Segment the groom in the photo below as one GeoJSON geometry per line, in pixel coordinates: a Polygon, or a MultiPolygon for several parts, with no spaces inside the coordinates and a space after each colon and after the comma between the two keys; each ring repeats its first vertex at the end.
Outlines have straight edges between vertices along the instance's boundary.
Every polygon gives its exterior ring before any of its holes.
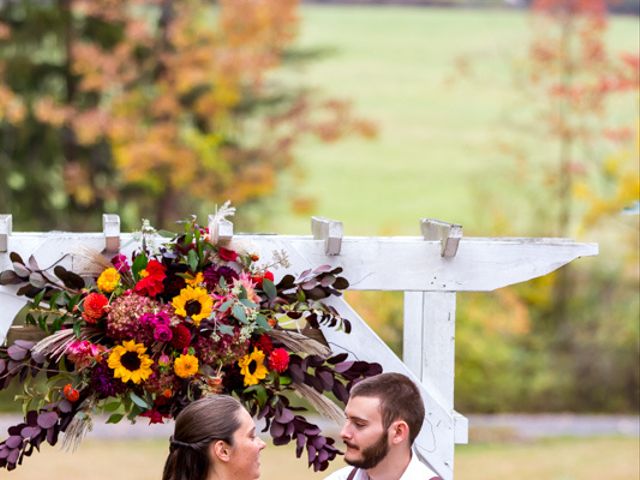
{"type": "Polygon", "coordinates": [[[421,428],[425,414],[423,402],[417,387],[408,377],[397,373],[385,373],[365,379],[353,387],[345,410],[346,422],[341,431],[341,436],[346,446],[345,461],[350,465],[330,475],[324,480],[439,480],[438,476],[426,466],[420,462],[412,451],[412,445],[421,428]]]}

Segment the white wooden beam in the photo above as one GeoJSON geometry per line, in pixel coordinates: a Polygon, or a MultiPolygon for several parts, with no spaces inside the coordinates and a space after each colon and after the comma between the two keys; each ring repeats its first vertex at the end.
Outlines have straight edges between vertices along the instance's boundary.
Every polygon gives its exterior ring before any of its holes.
{"type": "MultiPolygon", "coordinates": [[[[440,242],[423,240],[419,237],[343,237],[340,256],[327,256],[323,244],[309,237],[285,236],[235,235],[230,245],[231,249],[236,243],[254,251],[267,261],[275,250],[298,254],[291,257],[291,265],[287,270],[279,269],[276,274],[299,273],[311,266],[325,264],[342,266],[353,290],[436,291],[489,291],[547,274],[579,257],[598,255],[598,245],[591,243],[579,243],[565,239],[478,238],[468,237],[461,239],[458,253],[452,258],[440,257],[440,242]]],[[[81,244],[101,251],[104,247],[104,238],[101,234],[57,233],[14,233],[15,241],[11,249],[17,251],[26,258],[38,249],[36,256],[43,255],[50,257],[76,251],[81,244]]],[[[123,253],[130,253],[136,246],[130,234],[122,234],[123,253]]],[[[0,252],[0,271],[10,267],[8,254],[0,252]]]]}

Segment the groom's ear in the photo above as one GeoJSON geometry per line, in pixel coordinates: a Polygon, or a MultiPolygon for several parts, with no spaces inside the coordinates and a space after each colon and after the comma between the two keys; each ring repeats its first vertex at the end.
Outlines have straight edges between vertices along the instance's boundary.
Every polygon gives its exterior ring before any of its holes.
{"type": "Polygon", "coordinates": [[[210,444],[209,449],[211,456],[215,459],[217,459],[223,462],[228,462],[230,459],[230,447],[227,443],[222,440],[216,440],[210,444]]]}
{"type": "Polygon", "coordinates": [[[390,440],[393,445],[402,443],[408,439],[409,435],[409,427],[407,423],[403,420],[399,420],[392,423],[390,430],[390,440]]]}

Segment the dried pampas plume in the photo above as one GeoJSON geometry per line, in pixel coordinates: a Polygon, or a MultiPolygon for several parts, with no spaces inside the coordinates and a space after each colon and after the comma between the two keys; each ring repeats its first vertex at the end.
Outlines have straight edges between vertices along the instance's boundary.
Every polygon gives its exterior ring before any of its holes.
{"type": "Polygon", "coordinates": [[[289,330],[278,330],[274,329],[269,331],[269,335],[276,340],[292,351],[297,352],[304,352],[313,355],[318,355],[322,357],[327,357],[331,352],[330,348],[316,340],[302,334],[289,330]]]}
{"type": "Polygon", "coordinates": [[[338,408],[338,406],[323,395],[319,393],[313,388],[305,384],[299,383],[293,383],[294,391],[302,398],[310,403],[319,413],[332,420],[337,424],[341,425],[345,418],[342,410],[338,408]]]}
{"type": "Polygon", "coordinates": [[[66,350],[69,344],[76,340],[75,332],[71,329],[67,329],[63,330],[59,330],[51,335],[43,339],[31,348],[32,354],[41,355],[55,361],[59,361],[66,350]]]}
{"type": "Polygon", "coordinates": [[[75,269],[80,276],[90,276],[97,277],[105,270],[113,266],[110,261],[105,258],[100,251],[83,246],[81,246],[78,253],[72,254],[75,265],[75,269]]]}
{"type": "Polygon", "coordinates": [[[79,445],[86,434],[92,430],[93,424],[91,417],[87,414],[83,412],[79,412],[71,421],[65,432],[62,445],[62,449],[68,452],[72,452],[76,451],[79,445]]]}

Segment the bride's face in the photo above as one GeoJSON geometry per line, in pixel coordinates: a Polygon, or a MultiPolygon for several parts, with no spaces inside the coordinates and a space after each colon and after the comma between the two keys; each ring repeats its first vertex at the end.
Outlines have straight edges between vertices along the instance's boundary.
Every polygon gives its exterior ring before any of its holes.
{"type": "Polygon", "coordinates": [[[250,480],[259,479],[260,475],[260,466],[259,457],[261,450],[265,448],[265,443],[256,435],[256,428],[253,419],[245,409],[239,409],[238,415],[240,422],[240,426],[235,432],[233,436],[233,445],[229,464],[234,472],[233,478],[240,480],[250,480]]]}

